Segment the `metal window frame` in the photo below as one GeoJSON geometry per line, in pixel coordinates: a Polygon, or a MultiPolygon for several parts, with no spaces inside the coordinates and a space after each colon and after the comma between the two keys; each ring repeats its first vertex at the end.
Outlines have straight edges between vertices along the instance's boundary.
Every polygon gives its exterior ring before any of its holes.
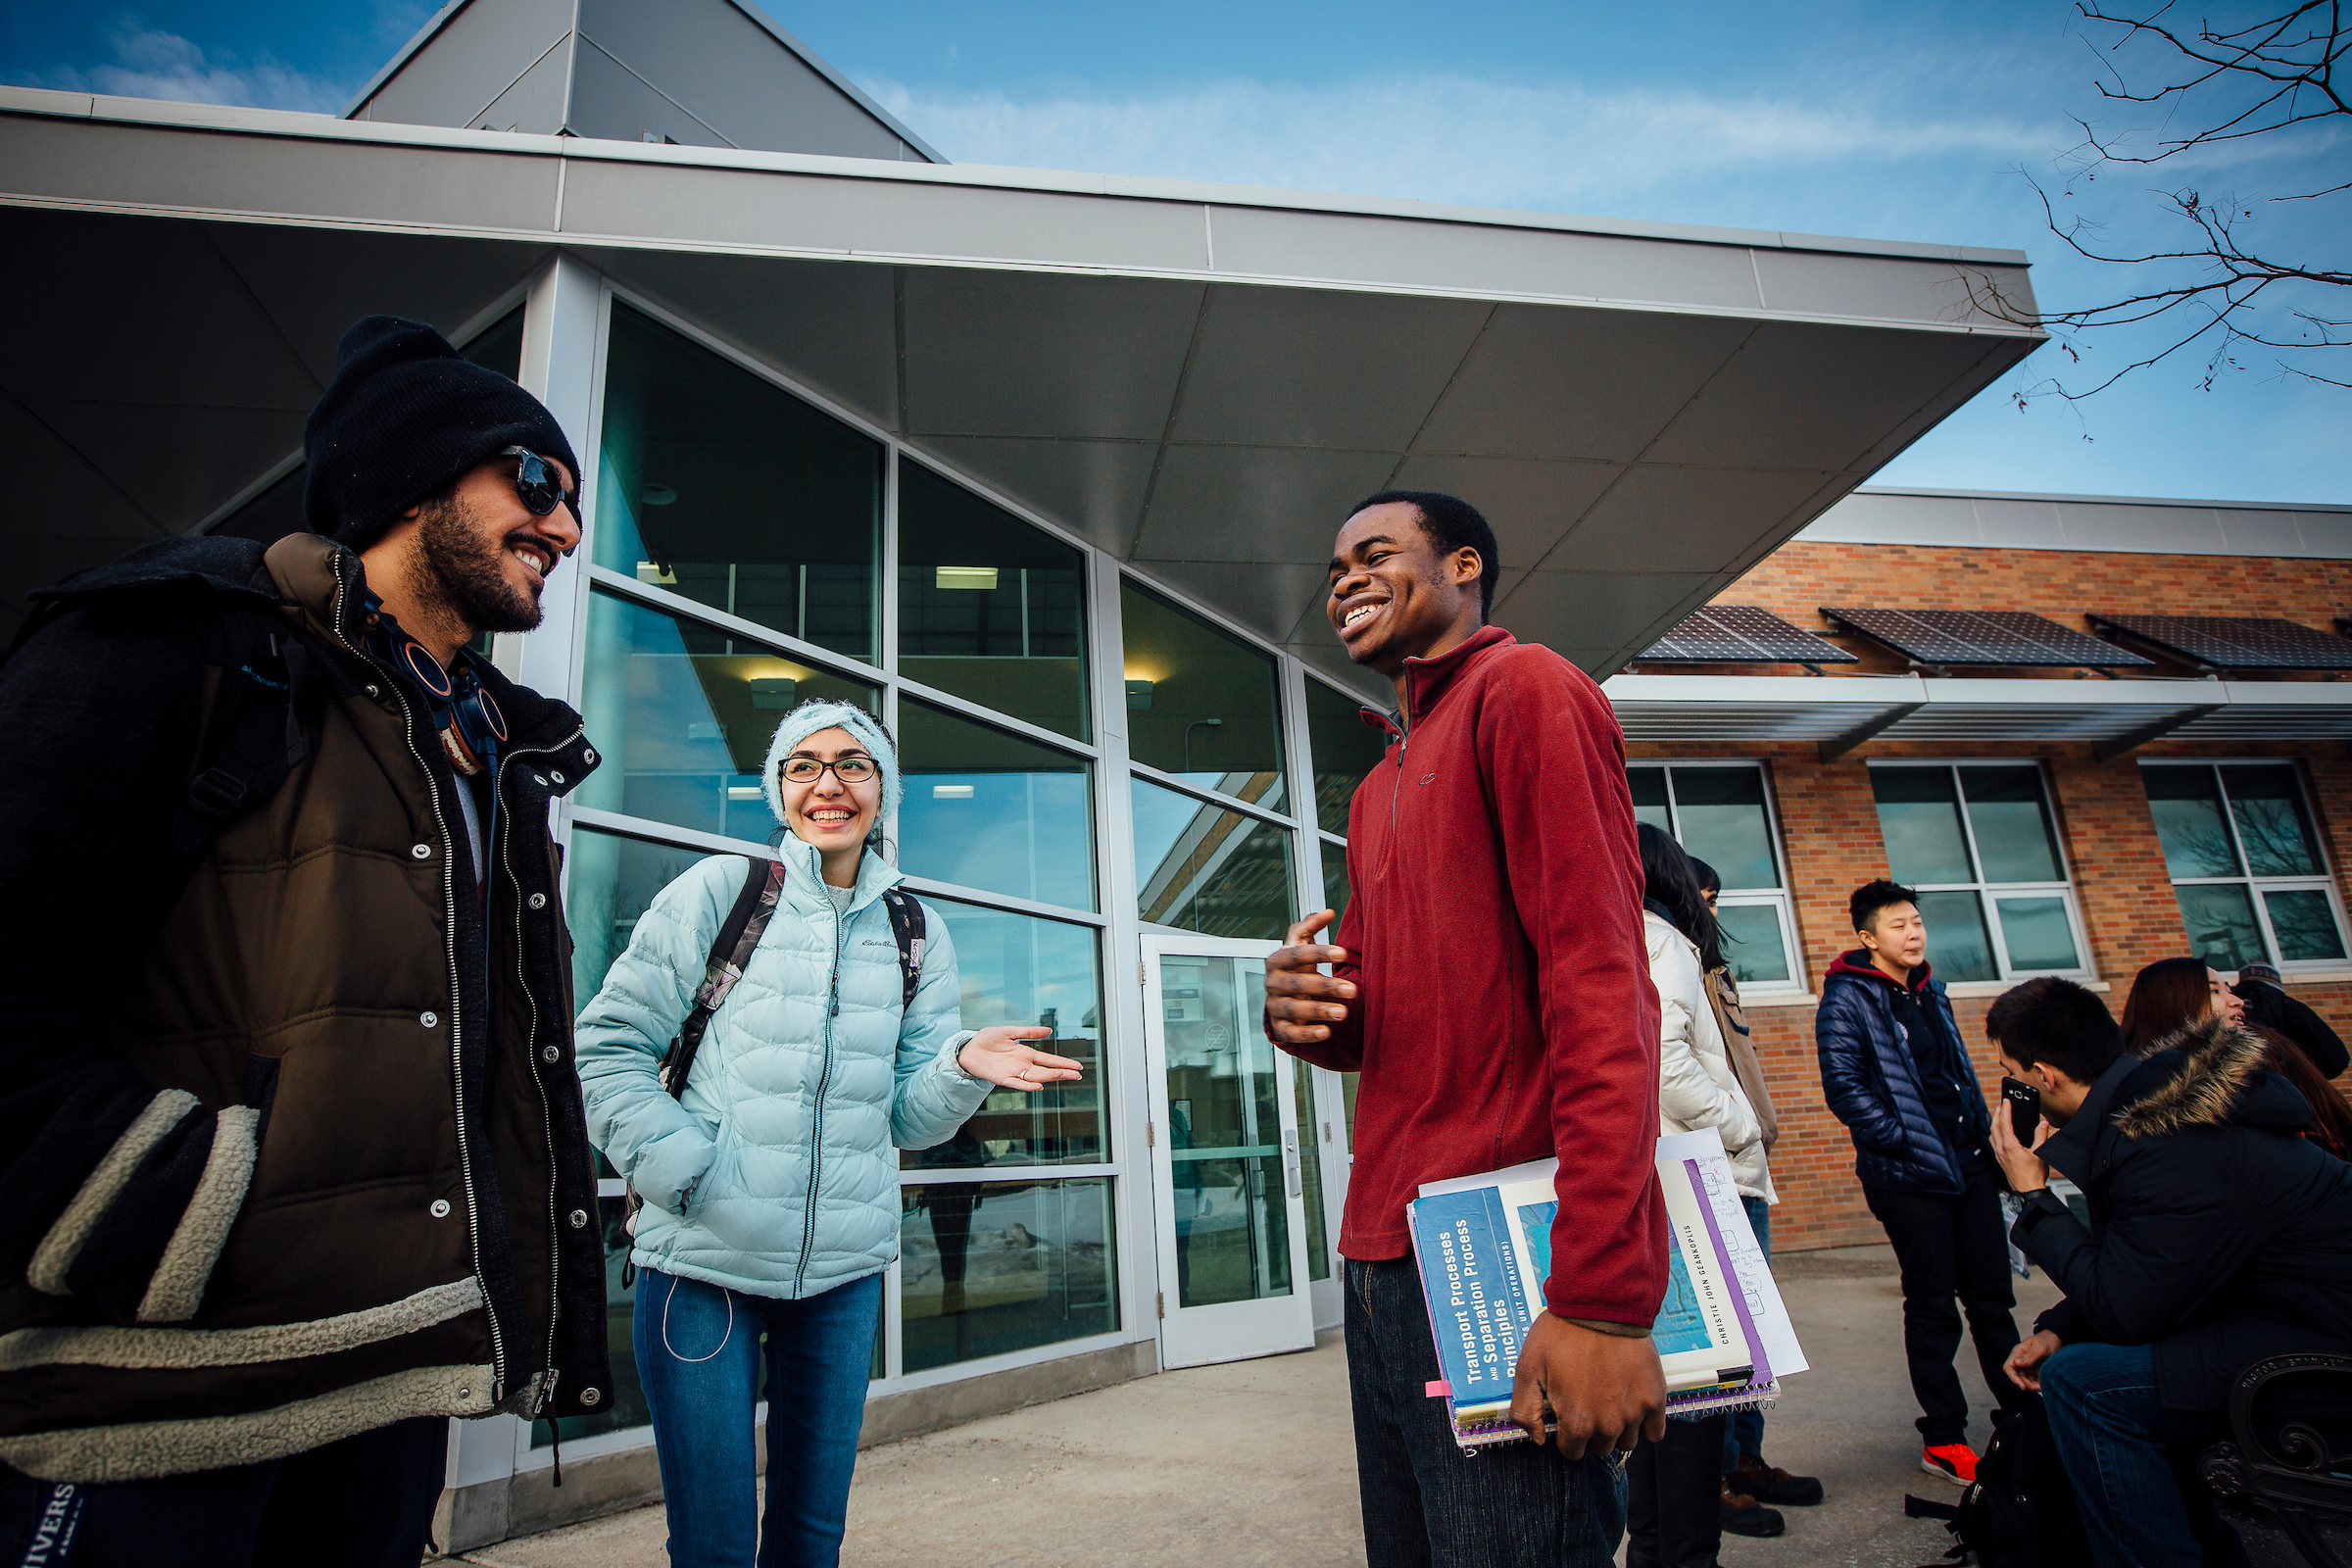
{"type": "Polygon", "coordinates": [[[2045,760],[2040,758],[1992,757],[1988,758],[1868,759],[1869,769],[1942,768],[1951,773],[1965,846],[1976,881],[1914,884],[1919,892],[1970,892],[1976,894],[1985,925],[1998,982],[2006,984],[2045,975],[2083,980],[2097,977],[2078,896],[2073,881],[2071,863],[2045,760]],[[2062,877],[2057,881],[2000,882],[1985,880],[1966,790],[1956,770],[1970,766],[2033,766],[2062,877]],[[2061,900],[2080,962],[2074,968],[2021,969],[2011,964],[1997,902],[2001,896],[2056,896],[2061,900]]]}
{"type": "MultiPolygon", "coordinates": [[[[1320,845],[1346,843],[1316,819],[1302,682],[1311,678],[1361,704],[1377,705],[1180,587],[1157,579],[971,474],[956,462],[873,420],[566,254],[542,270],[593,281],[593,335],[575,364],[584,534],[593,530],[601,472],[612,309],[615,302],[881,445],[885,454],[883,514],[876,579],[879,662],[857,660],[605,567],[588,566],[573,577],[567,601],[551,604],[550,625],[532,637],[534,667],[562,672],[540,686],[581,702],[589,604],[595,591],[701,624],[881,691],[886,718],[896,726],[903,694],[1092,763],[1098,910],[1070,908],[910,876],[907,883],[926,896],[1097,930],[1102,992],[1101,1029],[1108,1159],[1083,1166],[997,1166],[963,1172],[901,1171],[901,1187],[950,1180],[1045,1182],[1103,1178],[1108,1186],[1120,1325],[1113,1332],[910,1373],[905,1369],[899,1264],[886,1273],[883,1319],[886,1374],[870,1383],[868,1398],[1053,1361],[1102,1348],[1156,1341],[1156,1323],[1146,1309],[1158,1288],[1152,1199],[1134,1162],[1146,1149],[1149,1084],[1142,1063],[1142,987],[1124,979],[1145,935],[1198,935],[1142,922],[1135,910],[1132,809],[1111,787],[1122,773],[1289,831],[1298,907],[1321,906],[1320,845]],[[1081,742],[902,675],[898,635],[900,463],[913,460],[1075,552],[1080,561],[1090,738],[1081,742]],[[1129,757],[1123,683],[1109,678],[1123,662],[1122,591],[1129,580],[1274,663],[1289,810],[1272,809],[1177,779],[1129,757]]],[[[714,853],[763,854],[762,845],[565,802],[555,814],[554,834],[568,850],[573,827],[714,853]]],[[[1322,1167],[1327,1234],[1336,1252],[1350,1161],[1340,1074],[1312,1068],[1313,1108],[1332,1136],[1314,1140],[1322,1167]]],[[[651,1428],[635,1426],[573,1445],[583,1455],[644,1446],[651,1428]]],[[[529,1447],[529,1423],[514,1421],[516,1471],[544,1467],[550,1450],[529,1447]]],[[[1328,1314],[1318,1302],[1317,1321],[1338,1319],[1336,1254],[1328,1314]]],[[[536,280],[521,293],[527,307],[538,305],[542,285],[536,280]]],[[[483,318],[487,325],[514,308],[510,298],[483,318]]]]}
{"type": "Polygon", "coordinates": [[[2267,958],[2284,974],[2338,971],[2352,965],[2352,935],[2348,935],[2346,907],[2331,860],[2321,817],[2298,757],[2227,757],[2223,758],[2152,758],[2137,760],[2142,770],[2161,767],[2206,767],[2213,775],[2222,814],[2241,873],[2235,876],[2180,878],[2167,876],[2172,887],[2232,885],[2245,887],[2267,958]],[[2291,773],[2321,865],[2320,872],[2291,876],[2259,876],[2251,872],[2222,767],[2250,765],[2283,766],[2291,773]],[[2325,891],[2345,958],[2282,960],[2265,895],[2269,892],[2325,891]]]}
{"type": "Polygon", "coordinates": [[[1626,768],[1658,767],[1663,771],[1671,829],[1678,844],[1682,842],[1679,798],[1674,787],[1674,768],[1749,768],[1758,774],[1762,792],[1767,833],[1779,885],[1771,888],[1721,889],[1718,904],[1738,907],[1773,906],[1777,912],[1788,977],[1782,981],[1740,982],[1742,997],[1797,996],[1807,994],[1806,968],[1795,926],[1789,868],[1771,768],[1764,760],[1749,758],[1629,758],[1626,768]]]}

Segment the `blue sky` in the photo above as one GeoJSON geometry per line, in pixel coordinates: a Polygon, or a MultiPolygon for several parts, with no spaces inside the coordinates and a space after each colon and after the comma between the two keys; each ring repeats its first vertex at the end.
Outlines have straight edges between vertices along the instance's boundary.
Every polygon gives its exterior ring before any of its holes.
{"type": "MultiPolygon", "coordinates": [[[[2153,125],[2153,115],[2101,103],[2092,84],[2100,64],[2070,4],[1690,4],[1663,7],[1584,4],[1203,3],[1178,8],[1035,1],[980,7],[930,0],[805,10],[773,0],[770,13],[956,161],[1111,171],[1646,220],[2024,249],[2045,308],[2086,303],[2129,275],[2072,259],[2049,231],[2022,169],[2064,186],[2059,158],[2081,138],[2069,115],[2094,117],[2110,131],[2153,125]]],[[[2184,355],[2081,404],[2034,393],[2054,377],[2082,385],[2141,353],[2146,339],[2080,339],[2081,365],[2050,345],[1895,462],[1876,483],[2352,504],[2352,393],[2283,377],[2259,350],[2203,391],[2204,357],[2184,355]]],[[[0,80],[333,112],[432,12],[421,0],[156,0],[120,11],[51,0],[0,0],[0,80]]],[[[2079,190],[2109,243],[2167,238],[2152,189],[2180,182],[2251,199],[2265,231],[2289,248],[2344,242],[2262,197],[2332,182],[2352,157],[2352,137],[2324,130],[2169,173],[2113,174],[2079,190]]]]}

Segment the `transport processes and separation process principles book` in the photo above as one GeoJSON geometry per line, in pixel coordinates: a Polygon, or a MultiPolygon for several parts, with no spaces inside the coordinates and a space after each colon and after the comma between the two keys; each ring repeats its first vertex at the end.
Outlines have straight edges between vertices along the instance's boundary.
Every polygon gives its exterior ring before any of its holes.
{"type": "MultiPolygon", "coordinates": [[[[1557,1160],[1545,1159],[1495,1172],[1424,1185],[1407,1212],[1444,1380],[1428,1387],[1431,1397],[1446,1397],[1458,1443],[1465,1448],[1526,1437],[1507,1417],[1519,1348],[1543,1301],[1543,1284],[1550,1271],[1550,1232],[1558,1210],[1557,1160]]],[[[1671,1235],[1668,1287],[1651,1333],[1665,1373],[1669,1412],[1689,1413],[1767,1402],[1779,1393],[1778,1379],[1805,1370],[1806,1360],[1743,1209],[1718,1133],[1704,1129],[1658,1139],[1656,1164],[1671,1235]]]]}

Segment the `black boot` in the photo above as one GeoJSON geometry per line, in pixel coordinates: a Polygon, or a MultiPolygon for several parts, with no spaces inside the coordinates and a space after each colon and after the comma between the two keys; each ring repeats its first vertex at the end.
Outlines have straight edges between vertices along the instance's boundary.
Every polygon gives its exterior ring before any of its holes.
{"type": "Polygon", "coordinates": [[[1761,1502],[1782,1506],[1812,1506],[1823,1502],[1824,1491],[1819,1479],[1792,1475],[1784,1469],[1768,1466],[1759,1456],[1742,1454],[1739,1469],[1726,1479],[1730,1490],[1751,1495],[1761,1502]]]}
{"type": "Polygon", "coordinates": [[[1733,1479],[1726,1478],[1720,1504],[1720,1521],[1722,1530],[1729,1533],[1757,1538],[1779,1537],[1786,1532],[1785,1517],[1777,1510],[1763,1506],[1751,1495],[1736,1489],[1733,1479]]]}

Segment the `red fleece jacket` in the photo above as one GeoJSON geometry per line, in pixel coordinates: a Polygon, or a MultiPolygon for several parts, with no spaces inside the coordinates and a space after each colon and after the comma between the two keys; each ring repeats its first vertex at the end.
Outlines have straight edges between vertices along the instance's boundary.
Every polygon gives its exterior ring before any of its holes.
{"type": "Polygon", "coordinates": [[[1400,1257],[1409,1251],[1405,1207],[1421,1184],[1558,1154],[1561,1163],[1546,1303],[1555,1315],[1649,1326],[1665,1292],[1667,1232],[1653,1168],[1659,1118],[1660,1006],[1649,976],[1642,907],[1643,885],[1620,727],[1597,685],[1557,654],[1489,626],[1446,655],[1406,662],[1406,731],[1366,710],[1396,741],[1350,800],[1348,864],[1351,897],[1335,939],[1351,956],[1335,971],[1360,987],[1357,1001],[1327,1042],[1283,1048],[1329,1069],[1361,1071],[1341,1253],[1362,1261],[1400,1257]]]}

